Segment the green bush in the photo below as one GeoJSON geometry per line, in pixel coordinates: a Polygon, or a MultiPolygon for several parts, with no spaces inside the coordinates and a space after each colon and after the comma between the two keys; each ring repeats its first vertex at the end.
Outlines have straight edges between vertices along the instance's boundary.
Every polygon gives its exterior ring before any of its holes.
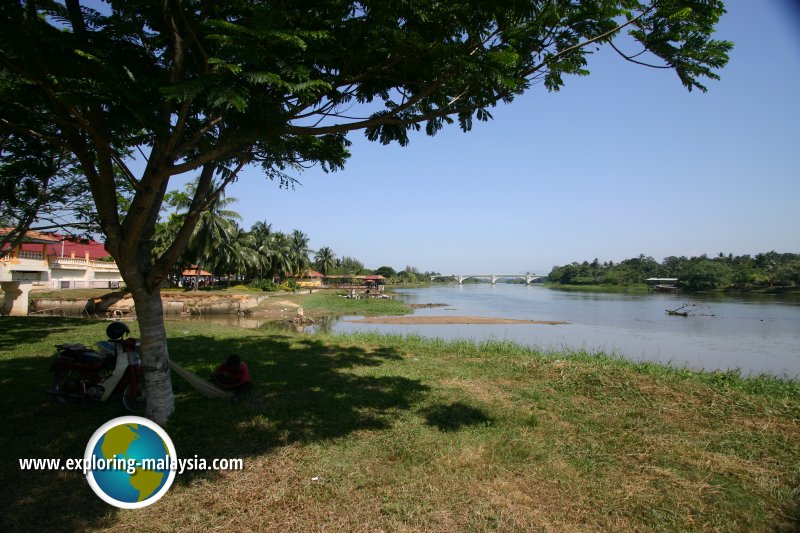
{"type": "Polygon", "coordinates": [[[293,292],[299,289],[300,287],[296,281],[294,280],[289,280],[281,284],[279,288],[282,290],[291,291],[293,292]]]}
{"type": "Polygon", "coordinates": [[[259,289],[263,291],[268,292],[278,291],[280,288],[277,283],[272,280],[268,279],[255,279],[248,284],[248,287],[255,289],[259,289]]]}

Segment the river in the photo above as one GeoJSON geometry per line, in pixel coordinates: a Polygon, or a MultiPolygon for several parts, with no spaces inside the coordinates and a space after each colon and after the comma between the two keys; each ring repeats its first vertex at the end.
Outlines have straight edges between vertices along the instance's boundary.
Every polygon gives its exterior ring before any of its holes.
{"type": "Polygon", "coordinates": [[[333,322],[330,327],[333,332],[375,331],[389,333],[410,333],[447,339],[463,338],[476,340],[505,339],[531,346],[555,350],[582,350],[612,354],[629,359],[657,361],[675,366],[711,370],[739,369],[747,375],[764,373],[795,378],[800,377],[800,297],[796,295],[699,295],[652,293],[641,294],[562,291],[535,285],[503,284],[452,285],[396,290],[397,297],[409,303],[445,303],[446,307],[418,309],[415,314],[426,316],[473,316],[569,322],[561,325],[535,325],[529,324],[497,325],[458,324],[452,325],[411,325],[355,324],[344,319],[333,322]],[[687,318],[666,315],[665,309],[674,309],[690,301],[697,304],[687,318]]]}

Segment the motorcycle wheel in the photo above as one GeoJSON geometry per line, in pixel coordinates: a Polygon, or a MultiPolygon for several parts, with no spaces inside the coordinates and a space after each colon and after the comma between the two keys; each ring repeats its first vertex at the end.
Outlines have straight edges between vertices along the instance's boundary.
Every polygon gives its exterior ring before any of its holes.
{"type": "Polygon", "coordinates": [[[56,372],[54,376],[52,388],[53,395],[56,402],[62,404],[67,403],[67,397],[64,392],[64,385],[71,375],[72,369],[68,368],[64,368],[56,372]]]}
{"type": "Polygon", "coordinates": [[[133,395],[133,383],[128,383],[123,391],[122,398],[124,407],[130,412],[135,413],[139,413],[143,412],[146,404],[146,400],[144,387],[144,383],[138,383],[136,390],[137,394],[133,395]]]}

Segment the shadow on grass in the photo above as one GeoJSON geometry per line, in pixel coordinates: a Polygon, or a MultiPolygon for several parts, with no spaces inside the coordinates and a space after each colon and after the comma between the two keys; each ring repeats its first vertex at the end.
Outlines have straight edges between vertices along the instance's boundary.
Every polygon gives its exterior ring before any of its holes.
{"type": "Polygon", "coordinates": [[[0,317],[0,350],[10,350],[16,346],[38,342],[60,332],[68,332],[79,326],[85,326],[88,321],[84,318],[40,317],[32,318],[0,317]]]}
{"type": "Polygon", "coordinates": [[[484,411],[465,404],[461,402],[455,402],[448,405],[439,405],[431,407],[423,412],[426,419],[426,424],[437,428],[441,431],[448,432],[454,432],[465,428],[469,426],[486,425],[493,423],[493,419],[487,415],[484,411]]]}
{"type": "Polygon", "coordinates": [[[191,368],[191,359],[202,359],[206,370],[196,370],[202,376],[210,376],[211,369],[227,355],[235,353],[248,363],[254,384],[253,394],[237,404],[199,398],[188,384],[175,378],[176,412],[168,428],[178,450],[186,450],[185,455],[197,454],[202,457],[233,457],[264,453],[274,447],[295,442],[308,442],[341,437],[358,430],[378,430],[388,428],[398,411],[410,409],[427,388],[418,381],[391,375],[372,375],[367,369],[381,365],[383,361],[400,359],[400,353],[393,349],[379,348],[368,352],[360,348],[326,344],[313,339],[305,339],[292,343],[288,336],[275,335],[265,338],[244,338],[229,342],[207,337],[186,337],[170,341],[172,357],[191,368]],[[211,357],[214,364],[206,364],[211,357]]]}
{"type": "MultiPolygon", "coordinates": [[[[414,407],[428,388],[422,382],[384,372],[380,365],[402,357],[395,349],[385,348],[370,350],[278,335],[220,339],[203,336],[183,336],[170,341],[171,358],[204,377],[229,354],[236,353],[248,362],[254,383],[252,395],[238,403],[204,398],[177,376],[173,375],[177,411],[165,428],[176,445],[178,457],[243,458],[247,468],[247,459],[295,442],[316,442],[345,436],[355,431],[388,429],[400,412],[414,407]]],[[[71,531],[112,526],[117,512],[97,498],[79,472],[53,471],[20,471],[19,458],[82,458],[86,444],[95,430],[110,418],[126,415],[117,396],[102,404],[82,402],[57,405],[44,393],[53,377],[47,372],[51,358],[31,356],[0,360],[0,407],[4,413],[0,438],[3,460],[0,466],[2,505],[0,512],[0,531],[34,530],[71,531]]],[[[215,477],[216,471],[188,473],[175,477],[178,484],[190,483],[196,477],[215,477]]],[[[13,338],[20,342],[33,331],[14,332],[13,338]]]]}

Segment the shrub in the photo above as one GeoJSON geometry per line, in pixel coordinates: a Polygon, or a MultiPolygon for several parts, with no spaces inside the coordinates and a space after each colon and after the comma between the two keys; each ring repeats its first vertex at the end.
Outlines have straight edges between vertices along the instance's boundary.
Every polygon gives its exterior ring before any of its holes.
{"type": "Polygon", "coordinates": [[[291,291],[293,292],[299,289],[300,287],[296,281],[294,280],[288,280],[280,285],[280,289],[282,290],[291,291]]]}
{"type": "Polygon", "coordinates": [[[271,292],[279,290],[279,285],[272,280],[268,279],[255,279],[248,284],[248,287],[255,289],[259,289],[266,292],[271,292]]]}

